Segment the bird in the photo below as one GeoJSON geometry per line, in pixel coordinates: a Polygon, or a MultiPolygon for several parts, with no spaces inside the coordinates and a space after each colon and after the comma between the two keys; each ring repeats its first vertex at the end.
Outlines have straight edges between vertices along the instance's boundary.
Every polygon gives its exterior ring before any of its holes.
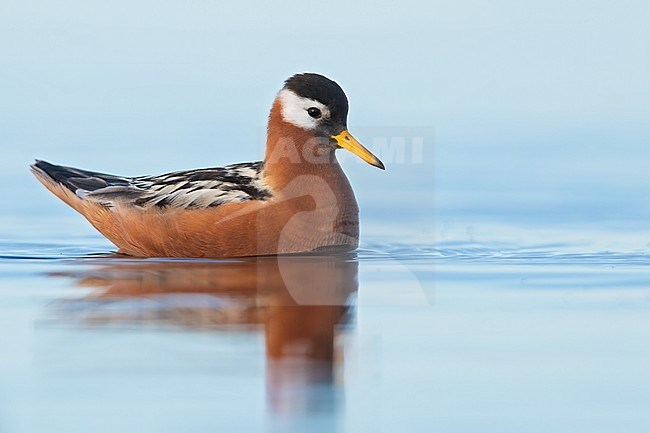
{"type": "Polygon", "coordinates": [[[232,164],[220,167],[171,172],[166,174],[126,177],[79,169],[38,160],[30,166],[32,172],[47,189],[86,218],[97,230],[117,247],[119,254],[140,257],[216,258],[242,257],[353,250],[359,245],[359,209],[353,190],[336,157],[337,149],[346,149],[371,165],[384,170],[385,165],[347,130],[349,104],[345,92],[335,81],[316,73],[299,73],[288,78],[272,103],[268,121],[265,156],[262,161],[232,164]]]}

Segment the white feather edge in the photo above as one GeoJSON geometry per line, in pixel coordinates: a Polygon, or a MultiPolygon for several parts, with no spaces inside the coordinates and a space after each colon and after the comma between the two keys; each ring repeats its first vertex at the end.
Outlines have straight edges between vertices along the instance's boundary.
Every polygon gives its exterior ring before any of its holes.
{"type": "MultiPolygon", "coordinates": [[[[153,179],[127,186],[111,186],[90,192],[79,188],[74,192],[80,199],[95,201],[105,204],[115,204],[121,201],[118,194],[110,201],[101,195],[108,193],[117,193],[121,190],[139,190],[148,203],[145,207],[150,207],[165,199],[169,201],[172,206],[179,208],[196,207],[200,208],[207,207],[217,200],[223,203],[240,202],[249,199],[248,194],[238,190],[219,190],[219,182],[211,180],[193,182],[197,184],[204,183],[203,188],[191,192],[178,188],[188,182],[180,176],[177,183],[170,185],[157,185],[153,179]],[[148,187],[143,187],[146,183],[148,187]]],[[[252,178],[252,185],[257,189],[263,191],[270,191],[260,172],[250,167],[231,168],[233,174],[244,177],[252,178]]],[[[233,185],[227,182],[223,185],[233,185]]]]}

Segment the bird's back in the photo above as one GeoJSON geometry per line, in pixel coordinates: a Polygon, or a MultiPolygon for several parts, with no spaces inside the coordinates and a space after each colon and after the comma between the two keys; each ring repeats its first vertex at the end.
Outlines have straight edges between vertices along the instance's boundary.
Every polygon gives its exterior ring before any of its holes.
{"type": "Polygon", "coordinates": [[[264,163],[260,162],[234,164],[223,167],[180,171],[152,176],[124,177],[52,164],[45,161],[38,161],[30,167],[38,179],[45,183],[53,183],[64,187],[80,199],[110,207],[119,206],[132,206],[144,209],[151,207],[165,207],[185,209],[198,209],[214,207],[227,203],[235,203],[247,201],[268,199],[271,195],[261,176],[264,163]]]}

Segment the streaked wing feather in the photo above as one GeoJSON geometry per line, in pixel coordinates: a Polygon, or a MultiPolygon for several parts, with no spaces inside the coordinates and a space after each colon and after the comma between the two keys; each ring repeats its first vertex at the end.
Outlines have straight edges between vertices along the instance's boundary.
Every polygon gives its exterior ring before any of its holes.
{"type": "Polygon", "coordinates": [[[52,178],[63,184],[85,200],[95,201],[103,205],[111,207],[118,204],[135,206],[144,208],[155,207],[171,207],[193,209],[212,207],[227,203],[267,199],[271,194],[262,179],[263,162],[231,164],[225,167],[173,172],[156,176],[144,176],[129,178],[108,175],[48,164],[56,169],[49,169],[57,174],[58,179],[48,172],[52,178]]]}

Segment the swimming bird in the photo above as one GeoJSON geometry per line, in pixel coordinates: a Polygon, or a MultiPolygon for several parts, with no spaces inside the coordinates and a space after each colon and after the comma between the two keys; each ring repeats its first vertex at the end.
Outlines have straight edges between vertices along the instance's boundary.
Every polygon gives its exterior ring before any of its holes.
{"type": "Polygon", "coordinates": [[[57,165],[38,160],[30,169],[46,188],[85,217],[95,228],[119,248],[119,253],[143,257],[237,257],[311,252],[325,250],[357,249],[359,234],[358,206],[351,186],[336,158],[336,149],[347,149],[371,165],[384,170],[384,164],[350,134],[347,127],[348,100],[342,88],[334,81],[316,73],[301,73],[287,79],[273,102],[268,121],[265,157],[263,161],[176,172],[151,176],[124,177],[57,165]]]}

